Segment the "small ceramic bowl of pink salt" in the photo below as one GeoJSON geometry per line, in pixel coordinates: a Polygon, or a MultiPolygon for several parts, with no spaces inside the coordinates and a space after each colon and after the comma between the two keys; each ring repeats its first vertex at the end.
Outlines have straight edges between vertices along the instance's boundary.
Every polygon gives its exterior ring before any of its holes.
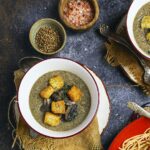
{"type": "Polygon", "coordinates": [[[85,30],[91,28],[96,22],[99,16],[99,6],[97,0],[60,0],[59,7],[59,13],[60,17],[65,25],[70,28],[74,29],[75,30],[85,30]]]}

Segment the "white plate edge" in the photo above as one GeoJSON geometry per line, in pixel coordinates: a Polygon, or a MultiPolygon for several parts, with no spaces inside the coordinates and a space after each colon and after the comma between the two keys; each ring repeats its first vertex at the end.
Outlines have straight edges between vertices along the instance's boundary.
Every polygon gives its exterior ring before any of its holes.
{"type": "Polygon", "coordinates": [[[109,122],[109,119],[111,111],[110,101],[108,95],[104,86],[100,78],[91,70],[87,67],[86,67],[90,72],[93,76],[97,83],[100,93],[100,104],[98,109],[97,116],[99,127],[99,133],[102,134],[102,133],[105,129],[107,126],[109,122]]]}

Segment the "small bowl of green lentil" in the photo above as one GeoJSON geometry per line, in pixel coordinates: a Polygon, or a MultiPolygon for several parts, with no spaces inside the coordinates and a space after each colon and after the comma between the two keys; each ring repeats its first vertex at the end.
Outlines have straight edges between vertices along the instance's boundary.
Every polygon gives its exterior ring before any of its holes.
{"type": "Polygon", "coordinates": [[[44,54],[45,55],[51,55],[56,53],[62,50],[64,47],[66,43],[66,38],[67,38],[65,29],[64,28],[59,22],[53,19],[48,18],[44,18],[37,21],[33,24],[30,30],[29,37],[30,42],[34,49],[40,53],[44,54]]]}

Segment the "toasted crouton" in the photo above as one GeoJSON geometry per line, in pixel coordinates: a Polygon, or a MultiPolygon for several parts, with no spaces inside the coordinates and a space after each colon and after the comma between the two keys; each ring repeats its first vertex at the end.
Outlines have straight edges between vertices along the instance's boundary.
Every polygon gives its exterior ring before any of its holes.
{"type": "Polygon", "coordinates": [[[150,43],[150,32],[146,34],[146,38],[148,42],[149,41],[150,43]]]}
{"type": "Polygon", "coordinates": [[[82,95],[83,95],[83,94],[79,88],[75,86],[71,86],[73,87],[67,92],[67,94],[72,101],[76,102],[80,100],[82,95]]]}
{"type": "Polygon", "coordinates": [[[56,90],[57,90],[61,89],[64,85],[64,81],[62,77],[58,75],[53,77],[49,80],[49,84],[56,90]]]}
{"type": "Polygon", "coordinates": [[[65,102],[62,100],[56,102],[52,102],[51,107],[51,111],[55,114],[65,114],[65,102]]]}
{"type": "Polygon", "coordinates": [[[143,29],[149,29],[150,27],[150,16],[145,16],[142,18],[141,27],[143,29]]]}
{"type": "Polygon", "coordinates": [[[60,124],[61,120],[60,116],[50,113],[51,112],[46,112],[45,115],[44,120],[44,124],[46,124],[52,126],[58,126],[60,124]]]}
{"type": "Polygon", "coordinates": [[[40,92],[40,96],[45,99],[51,98],[50,97],[54,92],[54,90],[52,86],[49,86],[45,88],[40,92]]]}

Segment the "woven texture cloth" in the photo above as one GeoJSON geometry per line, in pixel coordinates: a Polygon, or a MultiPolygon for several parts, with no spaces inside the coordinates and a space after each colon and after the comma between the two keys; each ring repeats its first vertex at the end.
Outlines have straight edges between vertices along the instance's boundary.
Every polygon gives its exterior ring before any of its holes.
{"type": "MultiPolygon", "coordinates": [[[[145,84],[143,80],[144,69],[143,68],[140,64],[136,57],[127,49],[112,41],[108,41],[110,42],[106,42],[105,44],[107,51],[106,57],[105,57],[108,63],[114,67],[118,67],[119,66],[124,70],[125,74],[131,80],[143,89],[143,92],[148,95],[150,95],[150,85],[145,84]]],[[[118,31],[121,36],[122,36],[130,43],[127,33],[126,29],[125,24],[118,31]]],[[[150,67],[150,61],[146,60],[145,61],[150,67]]],[[[134,46],[133,49],[134,51],[134,46]]]]}
{"type": "MultiPolygon", "coordinates": [[[[80,133],[72,137],[61,139],[56,139],[45,137],[41,135],[38,135],[38,137],[34,138],[31,137],[29,133],[29,128],[28,126],[22,118],[20,117],[18,122],[17,125],[16,133],[16,137],[20,142],[22,149],[27,150],[101,150],[103,149],[101,143],[101,141],[98,128],[98,122],[96,118],[93,121],[93,122],[89,125],[90,126],[80,133]]],[[[24,75],[24,73],[22,70],[18,70],[14,72],[14,80],[16,88],[16,90],[18,90],[21,80],[24,75]]]]}

